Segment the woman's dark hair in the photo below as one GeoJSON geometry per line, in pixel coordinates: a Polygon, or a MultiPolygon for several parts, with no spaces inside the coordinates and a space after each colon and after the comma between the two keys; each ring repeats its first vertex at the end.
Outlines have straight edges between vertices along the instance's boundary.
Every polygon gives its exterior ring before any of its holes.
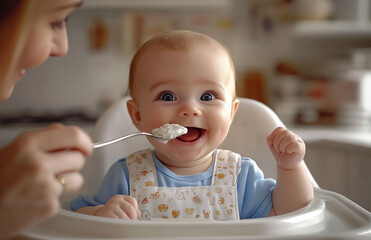
{"type": "Polygon", "coordinates": [[[1,22],[8,16],[13,12],[14,12],[17,7],[18,6],[19,6],[22,1],[23,3],[23,0],[1,0],[0,6],[1,4],[0,11],[0,22],[1,22]]]}

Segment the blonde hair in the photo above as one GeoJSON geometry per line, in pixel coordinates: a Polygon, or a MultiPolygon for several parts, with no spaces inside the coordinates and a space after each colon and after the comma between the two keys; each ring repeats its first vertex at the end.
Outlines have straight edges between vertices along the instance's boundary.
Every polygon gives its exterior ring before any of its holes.
{"type": "Polygon", "coordinates": [[[129,73],[129,81],[128,92],[133,98],[133,93],[135,73],[138,61],[145,51],[152,49],[167,49],[177,51],[181,50],[185,50],[193,46],[198,43],[212,43],[224,50],[229,59],[231,70],[231,79],[234,84],[235,78],[235,69],[233,61],[230,53],[227,47],[221,43],[214,39],[206,35],[199,33],[191,31],[183,30],[174,30],[162,34],[152,38],[146,42],[138,49],[131,62],[129,73]]]}
{"type": "Polygon", "coordinates": [[[23,48],[27,32],[29,28],[29,24],[35,13],[36,15],[37,5],[41,3],[36,0],[18,0],[18,2],[12,5],[11,11],[5,15],[1,16],[0,29],[0,82],[4,82],[8,80],[10,74],[12,74],[20,57],[21,52],[23,48]]]}

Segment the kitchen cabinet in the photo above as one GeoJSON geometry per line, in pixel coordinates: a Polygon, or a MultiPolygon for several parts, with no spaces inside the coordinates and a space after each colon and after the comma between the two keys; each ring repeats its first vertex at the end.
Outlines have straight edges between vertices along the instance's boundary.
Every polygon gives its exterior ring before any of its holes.
{"type": "Polygon", "coordinates": [[[371,168],[371,149],[364,148],[340,143],[325,141],[316,142],[307,144],[307,151],[305,159],[306,163],[312,174],[321,188],[336,192],[347,197],[369,211],[371,211],[371,187],[370,189],[371,176],[370,172],[371,168]]]}
{"type": "Polygon", "coordinates": [[[321,188],[336,192],[347,197],[369,211],[371,211],[371,189],[369,185],[371,181],[371,133],[370,129],[366,130],[354,129],[322,128],[318,127],[304,128],[292,128],[294,132],[302,137],[306,144],[306,150],[305,161],[313,176],[321,188]]]}
{"type": "Polygon", "coordinates": [[[314,21],[304,20],[296,22],[293,26],[292,33],[294,37],[303,38],[319,37],[332,38],[338,37],[345,38],[351,37],[352,38],[371,37],[371,24],[370,20],[371,4],[371,0],[356,0],[352,1],[342,0],[333,1],[334,7],[334,14],[333,19],[318,21],[314,21]]]}
{"type": "Polygon", "coordinates": [[[82,8],[88,9],[89,8],[107,8],[105,9],[114,8],[126,8],[124,9],[132,8],[141,8],[154,9],[158,8],[165,9],[176,8],[195,7],[199,8],[200,7],[225,7],[230,6],[233,1],[229,0],[201,0],[203,1],[197,0],[104,0],[106,1],[98,0],[90,0],[86,1],[85,0],[82,8]]]}
{"type": "Polygon", "coordinates": [[[308,37],[350,37],[354,38],[365,37],[371,37],[371,24],[367,22],[362,22],[360,23],[355,21],[339,20],[334,21],[322,22],[300,21],[294,25],[292,30],[294,37],[301,37],[299,38],[308,37]]]}

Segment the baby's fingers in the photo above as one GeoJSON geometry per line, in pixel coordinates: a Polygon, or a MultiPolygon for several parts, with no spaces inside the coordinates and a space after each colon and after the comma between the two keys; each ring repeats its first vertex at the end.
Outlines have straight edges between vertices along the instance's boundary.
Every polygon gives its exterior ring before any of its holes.
{"type": "Polygon", "coordinates": [[[110,198],[105,205],[105,208],[108,210],[104,213],[107,217],[107,213],[108,214],[114,215],[115,218],[126,219],[136,219],[140,218],[140,211],[138,210],[138,206],[137,202],[133,197],[125,195],[121,195],[119,194],[110,198]]]}
{"type": "Polygon", "coordinates": [[[304,144],[303,140],[300,137],[293,133],[291,131],[281,127],[278,127],[273,131],[271,135],[267,137],[267,141],[270,146],[278,153],[280,152],[289,154],[300,151],[304,144]]]}
{"type": "Polygon", "coordinates": [[[290,140],[290,133],[292,133],[288,130],[280,127],[273,131],[270,137],[271,144],[276,152],[285,152],[286,148],[287,147],[290,140]]]}
{"type": "Polygon", "coordinates": [[[120,218],[127,219],[139,219],[140,217],[140,211],[132,205],[129,203],[125,201],[126,202],[122,202],[120,206],[123,211],[123,213],[122,214],[126,216],[122,217],[120,218]]]}
{"type": "Polygon", "coordinates": [[[287,147],[286,152],[287,154],[298,153],[304,153],[305,151],[305,145],[303,141],[300,137],[296,136],[296,141],[291,142],[287,147]]]}
{"type": "Polygon", "coordinates": [[[138,204],[135,198],[131,196],[128,196],[124,195],[122,196],[124,201],[121,202],[120,206],[121,208],[125,213],[129,219],[138,219],[141,217],[141,213],[138,208],[138,204]]]}
{"type": "Polygon", "coordinates": [[[298,152],[298,148],[300,143],[299,140],[296,135],[292,134],[287,134],[289,135],[284,135],[280,141],[278,147],[279,151],[283,153],[290,154],[296,152],[298,152]]]}
{"type": "Polygon", "coordinates": [[[138,209],[138,204],[137,200],[133,197],[131,196],[123,195],[124,200],[126,201],[135,208],[138,209]]]}
{"type": "Polygon", "coordinates": [[[272,145],[273,144],[275,139],[278,134],[284,130],[284,128],[282,127],[277,127],[271,134],[267,136],[267,141],[269,145],[272,145]]]}

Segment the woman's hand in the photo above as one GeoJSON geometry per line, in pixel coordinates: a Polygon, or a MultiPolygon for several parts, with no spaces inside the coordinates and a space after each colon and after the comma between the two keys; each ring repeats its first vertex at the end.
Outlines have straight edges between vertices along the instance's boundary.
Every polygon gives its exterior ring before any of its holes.
{"type": "Polygon", "coordinates": [[[59,208],[59,198],[63,192],[68,192],[75,191],[81,187],[83,183],[83,176],[79,173],[85,162],[85,157],[92,152],[91,141],[90,137],[77,127],[54,124],[44,129],[26,132],[22,134],[14,141],[4,148],[0,150],[0,159],[1,163],[0,174],[0,238],[10,236],[20,230],[38,223],[55,215],[59,208]]]}
{"type": "Polygon", "coordinates": [[[141,213],[138,208],[138,204],[135,198],[131,196],[123,195],[115,195],[108,200],[105,205],[100,206],[96,211],[94,215],[97,216],[107,217],[111,218],[128,219],[138,219],[141,217],[141,213]]]}
{"type": "Polygon", "coordinates": [[[266,139],[269,147],[275,158],[278,166],[284,169],[294,169],[299,166],[304,157],[305,153],[305,145],[301,137],[282,127],[278,127],[269,135],[268,135],[266,139]]]}

